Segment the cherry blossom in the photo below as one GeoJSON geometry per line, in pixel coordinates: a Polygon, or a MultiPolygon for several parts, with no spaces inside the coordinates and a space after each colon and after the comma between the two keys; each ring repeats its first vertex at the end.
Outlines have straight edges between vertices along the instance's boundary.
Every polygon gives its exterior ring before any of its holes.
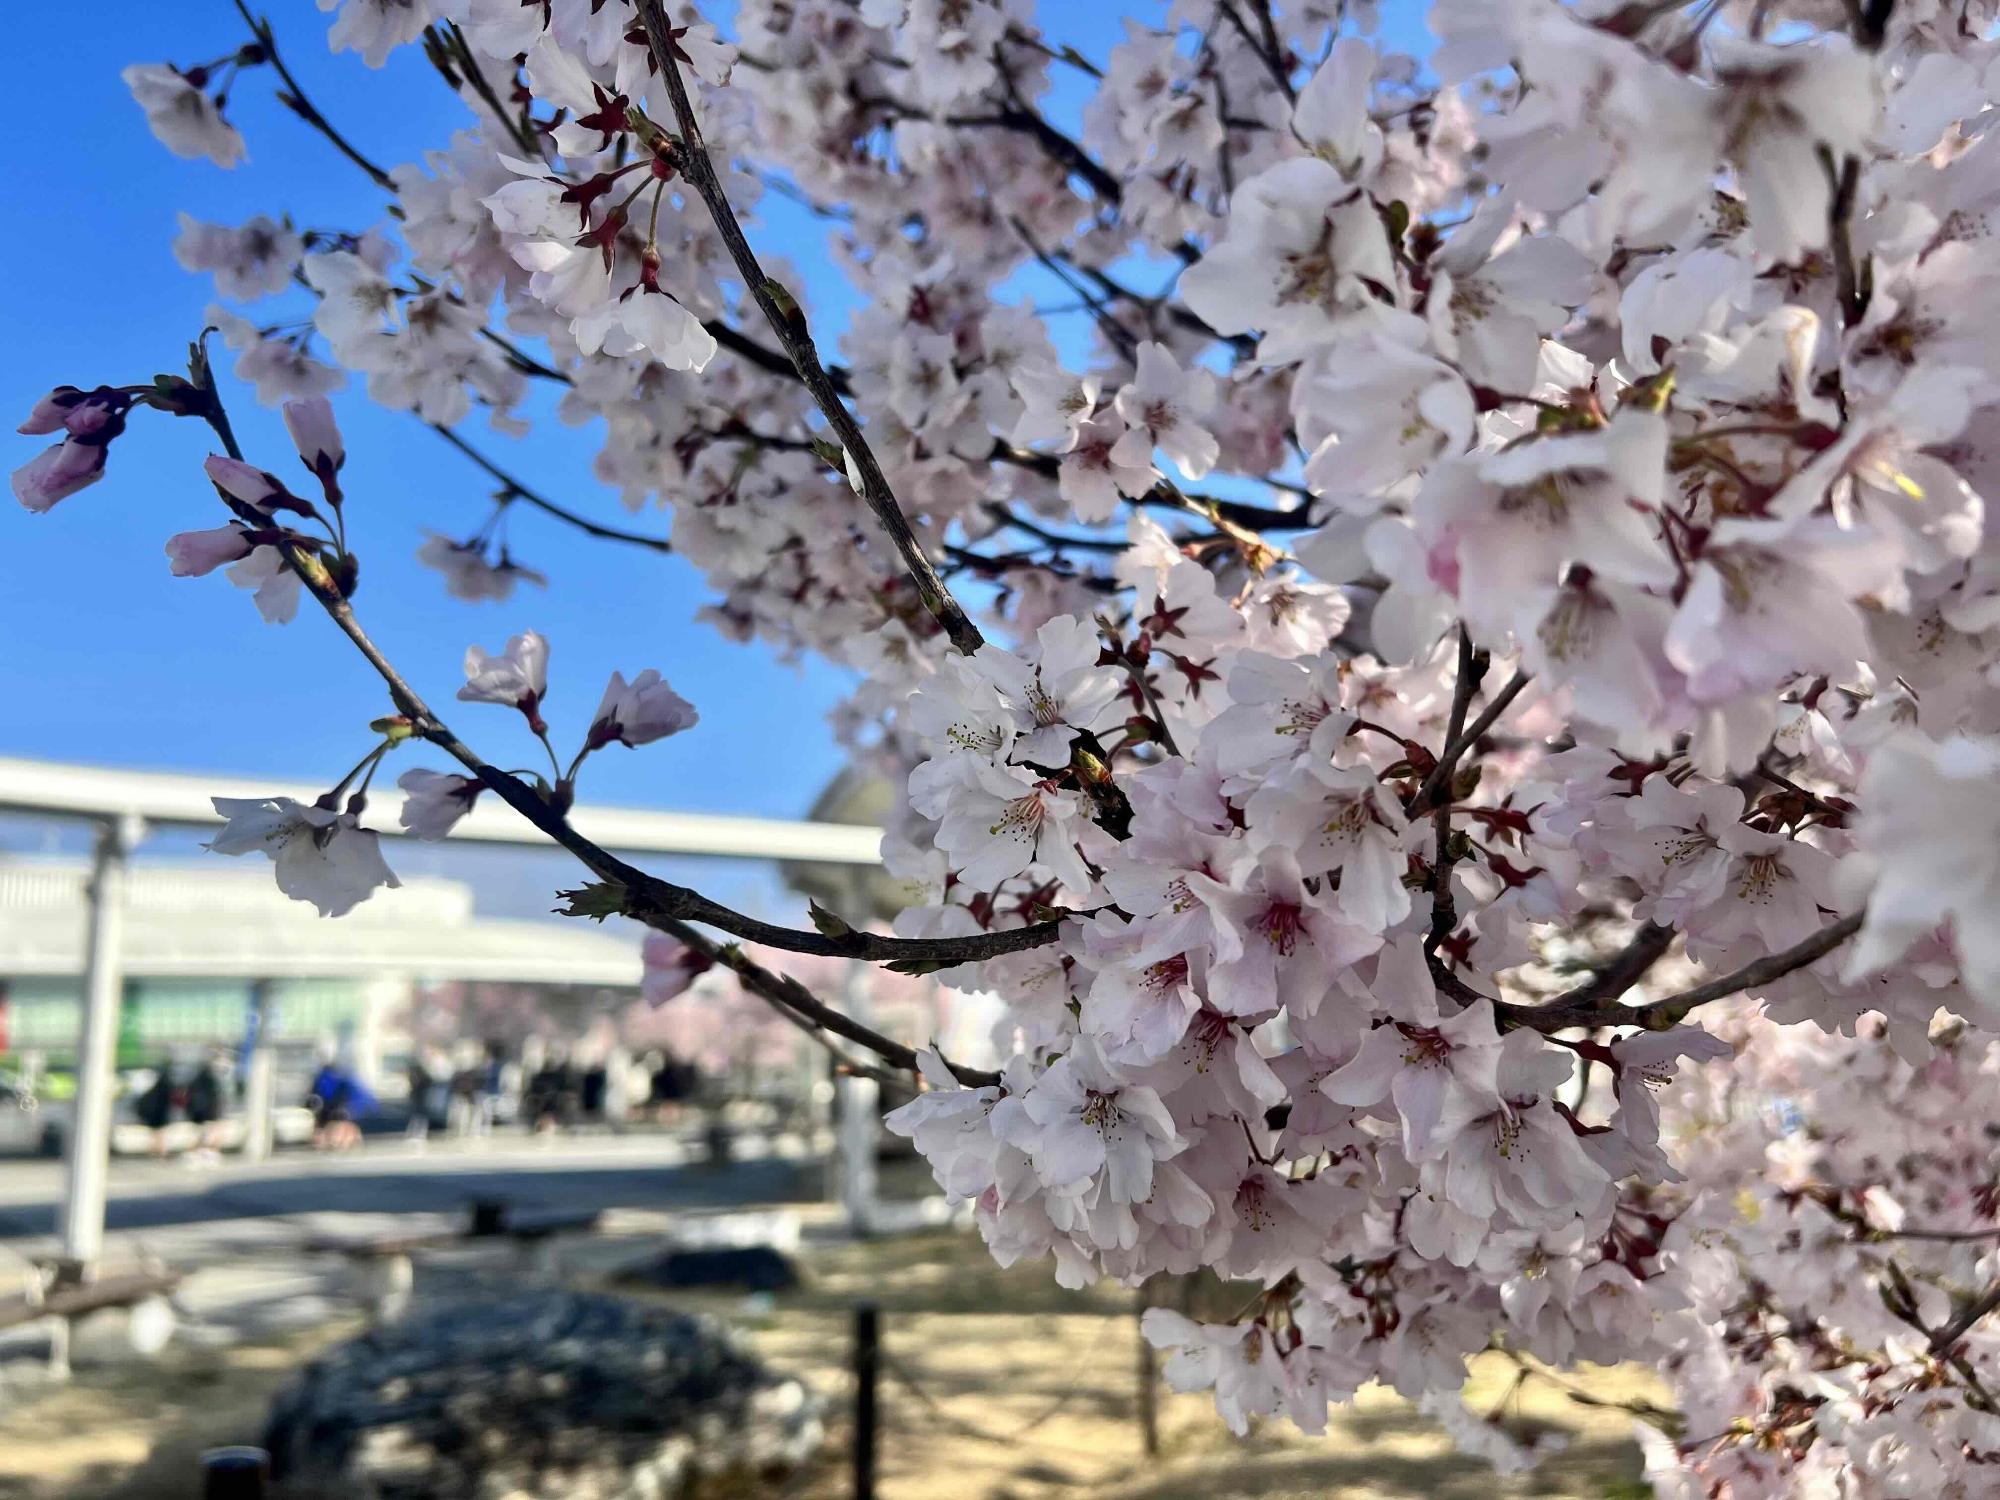
{"type": "Polygon", "coordinates": [[[621,673],[613,673],[588,734],[588,743],[595,746],[616,742],[634,748],[680,732],[695,725],[699,716],[693,706],[673,691],[656,670],[646,669],[628,683],[621,673]]]}
{"type": "MultiPolygon", "coordinates": [[[[825,910],[791,929],[664,884],[648,902],[645,993],[670,1018],[723,992],[770,1001],[851,1064],[913,1073],[922,1091],[891,1115],[1003,1264],[1041,1260],[1062,1286],[1204,1272],[1256,1283],[1224,1322],[1153,1309],[1143,1324],[1177,1388],[1210,1390],[1230,1426],[1281,1416],[1309,1430],[1371,1380],[1420,1400],[1462,1447],[1509,1471],[1539,1455],[1464,1404],[1467,1359],[1497,1348],[1533,1371],[1635,1359],[1658,1370],[1672,1398],[1635,1408],[1657,1493],[1695,1496],[1978,1494],[2000,1444],[1994,1080],[2000,1069],[2000,565],[1985,498],[2000,482],[2000,146],[1991,137],[1993,5],[1435,3],[1422,56],[1400,53],[1380,5],[1171,6],[1129,16],[1098,54],[1004,0],[743,0],[721,23],[657,0],[329,0],[331,48],[373,67],[430,32],[458,84],[444,133],[362,166],[373,218],[305,230],[280,201],[180,225],[174,254],[225,300],[206,314],[235,368],[52,390],[21,429],[55,444],[14,472],[31,510],[128,478],[106,453],[131,418],[195,417],[227,452],[160,492],[174,573],[228,572],[270,620],[323,606],[370,644],[355,582],[388,525],[461,601],[544,585],[522,517],[676,555],[700,580],[687,610],[726,639],[840,669],[832,733],[889,793],[882,849],[904,905],[882,933],[825,910]],[[447,428],[500,500],[470,536],[361,504],[327,395],[348,379],[376,405],[447,428]],[[922,1032],[875,1032],[741,945],[776,936],[831,965],[891,962],[995,999],[987,1068],[922,1032]],[[532,444],[553,418],[593,437],[592,477],[657,530],[600,522],[583,487],[533,496],[473,433],[473,413],[532,444]],[[222,420],[242,384],[284,415],[312,488],[222,420]]],[[[548,774],[512,771],[395,674],[370,755],[319,804],[233,803],[219,849],[271,853],[285,889],[342,910],[392,878],[356,818],[387,750],[422,739],[458,764],[404,775],[403,828],[443,838],[485,787],[601,873],[619,867],[564,822],[595,750],[678,734],[696,714],[655,671],[613,675],[567,769],[546,740],[547,644],[532,631],[467,655],[463,701],[516,707],[549,754],[548,774]]],[[[171,151],[229,166],[245,154],[224,105],[268,81],[286,36],[260,24],[215,63],[137,65],[126,81],[171,151]]],[[[350,166],[338,97],[293,112],[350,166]]],[[[34,529],[109,545],[81,501],[34,529]]],[[[594,915],[626,888],[600,881],[570,899],[594,915]]]]}
{"type": "Polygon", "coordinates": [[[492,654],[477,646],[467,647],[464,664],[467,681],[456,694],[461,701],[491,703],[518,708],[539,734],[542,726],[538,708],[547,694],[548,645],[543,637],[531,629],[509,638],[502,653],[492,654]]]}
{"type": "Polygon", "coordinates": [[[461,600],[503,602],[511,598],[517,585],[524,582],[546,588],[546,575],[513,561],[503,548],[497,560],[490,557],[488,543],[482,538],[462,543],[432,532],[415,554],[418,561],[444,574],[448,594],[461,600]]]}
{"type": "Polygon", "coordinates": [[[397,786],[406,794],[398,815],[398,822],[415,837],[433,841],[445,838],[456,824],[471,808],[483,788],[479,782],[461,775],[414,768],[398,778],[397,786]]]}
{"type": "Polygon", "coordinates": [[[381,855],[377,834],[359,827],[353,814],[299,803],[286,796],[263,799],[213,798],[216,812],[226,820],[226,828],[205,846],[218,853],[232,855],[262,852],[274,863],[278,887],[291,898],[313,904],[323,917],[342,916],[381,887],[396,888],[400,883],[381,855]]]}
{"type": "Polygon", "coordinates": [[[124,69],[122,77],[156,138],[179,158],[206,158],[222,168],[233,167],[247,155],[245,144],[239,132],[223,118],[219,103],[205,92],[205,69],[184,73],[164,64],[135,64],[124,69]]]}

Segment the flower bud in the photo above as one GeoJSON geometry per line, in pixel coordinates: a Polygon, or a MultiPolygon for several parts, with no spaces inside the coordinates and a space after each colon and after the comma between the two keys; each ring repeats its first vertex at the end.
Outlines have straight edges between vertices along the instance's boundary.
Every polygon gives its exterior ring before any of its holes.
{"type": "Polygon", "coordinates": [[[37,401],[26,420],[16,430],[23,435],[43,435],[65,430],[71,411],[83,400],[85,393],[70,384],[57,387],[37,401]]]}
{"type": "Polygon", "coordinates": [[[43,513],[61,500],[96,482],[103,474],[108,448],[105,444],[80,440],[72,437],[48,449],[12,474],[12,489],[17,499],[30,511],[43,513]]]}
{"type": "Polygon", "coordinates": [[[165,546],[172,574],[178,577],[202,577],[220,566],[238,561],[247,556],[255,544],[248,529],[234,522],[223,527],[179,533],[169,538],[165,546]]]}
{"type": "Polygon", "coordinates": [[[286,494],[283,485],[272,475],[245,462],[222,455],[212,455],[205,461],[204,469],[210,480],[228,496],[244,504],[266,512],[276,508],[273,502],[286,494]]]}
{"type": "Polygon", "coordinates": [[[322,395],[288,402],[283,407],[284,421],[303,462],[325,484],[330,484],[332,475],[343,466],[345,459],[344,446],[336,424],[330,402],[322,395]]]}

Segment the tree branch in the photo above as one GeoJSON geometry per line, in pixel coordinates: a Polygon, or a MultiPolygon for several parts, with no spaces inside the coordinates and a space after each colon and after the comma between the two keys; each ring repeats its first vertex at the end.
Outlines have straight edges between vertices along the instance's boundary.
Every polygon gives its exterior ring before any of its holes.
{"type": "MultiPolygon", "coordinates": [[[[416,735],[446,752],[488,789],[604,881],[618,888],[618,911],[687,942],[694,921],[770,947],[826,956],[944,966],[1030,949],[1056,940],[1063,918],[996,932],[937,939],[902,939],[848,929],[834,934],[786,929],[739,913],[698,893],[635,868],[579,834],[541,794],[514,775],[488,764],[444,723],[373,642],[323,563],[293,541],[277,543],[286,564],[382,680],[397,711],[409,719],[416,735]]],[[[824,1006],[794,982],[770,975],[734,949],[703,938],[693,946],[731,967],[749,982],[754,971],[759,985],[785,987],[789,1002],[829,1030],[866,1045],[900,1067],[914,1067],[915,1053],[824,1006]]],[[[198,345],[191,375],[209,402],[204,415],[231,458],[244,457],[221,403],[205,358],[198,345]]],[[[269,517],[215,487],[232,513],[251,526],[267,527],[269,517]]]]}
{"type": "MultiPolygon", "coordinates": [[[[1469,633],[1461,621],[1458,630],[1457,670],[1446,732],[1446,747],[1419,796],[1433,795],[1437,784],[1448,786],[1456,759],[1449,748],[1462,740],[1469,703],[1486,671],[1487,658],[1473,647],[1469,633]]],[[[1424,952],[1432,956],[1456,924],[1456,908],[1450,885],[1452,865],[1450,796],[1446,796],[1437,806],[1433,815],[1435,844],[1431,883],[1433,906],[1424,952]]]]}
{"type": "MultiPolygon", "coordinates": [[[[1630,983],[1609,994],[1597,978],[1544,1006],[1508,1006],[1504,1008],[1505,1022],[1547,1033],[1575,1026],[1636,1026],[1657,1032],[1678,1024],[1699,1006],[1765,985],[1818,961],[1858,931],[1865,914],[1856,913],[1831,923],[1801,942],[1693,988],[1633,1008],[1617,1005],[1615,999],[1630,983]]],[[[1607,971],[1632,957],[1629,948],[1607,971]]]]}
{"type": "Polygon", "coordinates": [[[669,22],[658,0],[636,0],[652,57],[666,85],[680,130],[679,166],[683,176],[703,200],[743,280],[807,388],[820,407],[855,470],[860,493],[897,550],[926,607],[961,653],[971,654],[984,644],[983,635],[942,583],[903,514],[855,418],[844,405],[821,363],[803,316],[793,298],[765,274],[717,178],[674,53],[669,22]]]}
{"type": "Polygon", "coordinates": [[[528,487],[476,449],[451,429],[440,424],[429,423],[430,428],[482,470],[502,484],[511,498],[517,499],[591,536],[647,547],[662,553],[670,553],[674,550],[668,538],[627,531],[595,522],[549,500],[528,487]]]}
{"type": "Polygon", "coordinates": [[[2000,1307],[2000,1282],[1995,1282],[1948,1323],[1939,1328],[1930,1340],[1930,1351],[1935,1354],[1946,1353],[1981,1320],[2000,1307]]]}
{"type": "Polygon", "coordinates": [[[311,102],[284,62],[276,46],[274,34],[267,18],[254,17],[244,0],[235,0],[236,8],[253,35],[263,47],[269,60],[285,86],[278,99],[298,117],[315,130],[385,191],[395,195],[397,187],[390,175],[350,143],[311,102]]]}
{"type": "Polygon", "coordinates": [[[1428,810],[1442,792],[1448,793],[1450,781],[1464,755],[1492,726],[1526,687],[1530,679],[1525,673],[1518,671],[1493,697],[1470,725],[1448,734],[1447,742],[1432,771],[1426,778],[1411,806],[1412,814],[1428,810]]]}

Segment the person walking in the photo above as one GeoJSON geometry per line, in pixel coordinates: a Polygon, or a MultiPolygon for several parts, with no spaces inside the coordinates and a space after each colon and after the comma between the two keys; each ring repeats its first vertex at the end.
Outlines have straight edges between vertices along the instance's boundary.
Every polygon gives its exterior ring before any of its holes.
{"type": "Polygon", "coordinates": [[[225,1113],[223,1084],[215,1058],[211,1056],[198,1061],[186,1084],[184,1109],[190,1124],[195,1127],[195,1141],[189,1153],[189,1161],[196,1165],[212,1165],[219,1162],[220,1128],[225,1113]]]}
{"type": "Polygon", "coordinates": [[[166,1152],[165,1131],[172,1117],[173,1103],[172,1061],[163,1059],[159,1064],[152,1080],[134,1101],[134,1115],[150,1132],[150,1154],[157,1158],[163,1158],[166,1152]]]}

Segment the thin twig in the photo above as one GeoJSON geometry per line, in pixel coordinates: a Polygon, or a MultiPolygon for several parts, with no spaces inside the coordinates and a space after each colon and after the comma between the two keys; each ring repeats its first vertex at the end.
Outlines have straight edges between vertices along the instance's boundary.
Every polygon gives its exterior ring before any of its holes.
{"type": "Polygon", "coordinates": [[[1451,734],[1431,773],[1427,776],[1411,806],[1413,815],[1428,810],[1443,793],[1447,802],[1450,781],[1461,759],[1493,725],[1531,681],[1525,673],[1517,671],[1486,705],[1472,723],[1451,734]]]}
{"type": "Polygon", "coordinates": [[[1949,1322],[1938,1329],[1931,1339],[1930,1348],[1933,1353],[1942,1353],[1949,1350],[1975,1325],[2000,1306],[2000,1281],[1997,1281],[1949,1322]]]}
{"type": "Polygon", "coordinates": [[[430,423],[431,429],[481,469],[504,485],[510,498],[519,500],[591,536],[642,546],[664,553],[673,552],[672,543],[668,538],[627,531],[592,521],[540,495],[500,467],[451,429],[440,424],[430,423]]]}
{"type": "Polygon", "coordinates": [[[466,37],[456,21],[446,21],[445,29],[468,81],[482,100],[494,114],[512,142],[530,162],[542,161],[542,148],[526,122],[506,109],[481,69],[466,37]]]}
{"type": "Polygon", "coordinates": [[[396,193],[396,185],[390,175],[351,144],[311,102],[281,57],[268,19],[253,16],[244,0],[235,0],[236,9],[264,49],[268,59],[288,90],[280,95],[280,100],[308,125],[317,131],[383,190],[396,193]]]}

